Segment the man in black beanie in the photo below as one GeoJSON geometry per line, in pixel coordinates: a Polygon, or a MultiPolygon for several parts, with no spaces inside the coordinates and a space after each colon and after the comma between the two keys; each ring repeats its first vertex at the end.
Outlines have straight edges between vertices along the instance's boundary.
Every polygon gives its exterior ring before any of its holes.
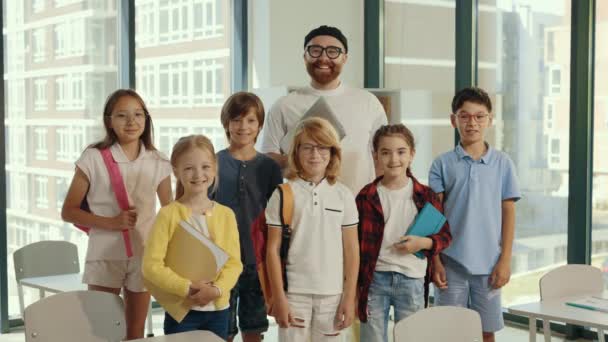
{"type": "MultiPolygon", "coordinates": [[[[376,175],[372,153],[372,139],[376,130],[387,123],[385,112],[377,97],[367,91],[345,85],[340,79],[341,72],[348,58],[348,40],[338,28],[324,25],[310,31],[304,38],[303,51],[303,60],[310,79],[310,86],[298,89],[279,99],[270,109],[265,122],[261,150],[277,161],[282,168],[286,168],[288,148],[281,148],[281,140],[300,123],[301,117],[322,97],[344,129],[345,135],[341,141],[342,157],[340,176],[340,181],[357,195],[361,188],[375,179],[376,175]]],[[[320,311],[335,310],[334,324],[337,331],[325,333],[333,334],[348,327],[355,319],[354,303],[356,279],[345,279],[342,291],[339,303],[335,309],[327,306],[320,311]]],[[[282,298],[277,298],[276,308],[281,308],[281,319],[276,317],[281,328],[279,332],[280,340],[300,341],[298,337],[303,333],[301,328],[288,327],[284,323],[285,310],[293,304],[282,298]]],[[[312,317],[312,322],[306,322],[306,325],[332,325],[332,320],[320,322],[327,317],[312,317]]],[[[335,288],[323,288],[314,290],[324,294],[335,293],[335,288]]],[[[313,340],[324,341],[331,336],[316,336],[313,340]]],[[[352,340],[358,341],[358,329],[354,329],[352,340]]],[[[344,268],[353,267],[345,263],[344,268]]],[[[358,264],[354,273],[358,274],[358,264]]],[[[344,271],[353,275],[353,271],[344,271]]]]}
{"type": "Polygon", "coordinates": [[[356,195],[363,186],[374,180],[375,174],[371,143],[373,135],[378,128],[388,122],[384,109],[377,98],[368,91],[348,86],[340,80],[342,69],[348,59],[348,40],[338,28],[322,25],[309,32],[304,38],[303,51],[303,60],[310,79],[310,86],[296,90],[281,98],[272,106],[267,115],[262,141],[261,151],[266,153],[278,162],[281,167],[285,168],[287,164],[287,151],[282,151],[280,147],[281,139],[299,123],[300,119],[319,97],[324,97],[333,112],[344,128],[346,135],[341,142],[342,154],[341,181],[356,195]]]}

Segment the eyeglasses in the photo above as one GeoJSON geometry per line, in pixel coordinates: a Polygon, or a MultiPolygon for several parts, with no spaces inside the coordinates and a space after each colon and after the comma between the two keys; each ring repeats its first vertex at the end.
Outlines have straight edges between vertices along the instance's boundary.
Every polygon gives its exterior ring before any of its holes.
{"type": "Polygon", "coordinates": [[[474,119],[476,123],[483,123],[487,122],[490,116],[489,114],[485,113],[472,114],[464,113],[457,113],[459,114],[455,114],[455,115],[458,119],[460,122],[467,123],[474,119]]]}
{"type": "Polygon", "coordinates": [[[116,113],[111,115],[112,118],[117,121],[123,123],[127,123],[133,121],[140,123],[144,122],[146,118],[147,115],[143,112],[130,113],[120,112],[121,113],[116,113]]]}
{"type": "Polygon", "coordinates": [[[327,155],[331,152],[331,147],[329,146],[316,145],[308,144],[302,144],[298,146],[301,153],[309,155],[312,155],[315,150],[317,150],[320,155],[327,155]]]}
{"type": "Polygon", "coordinates": [[[339,47],[333,46],[329,46],[325,47],[318,45],[310,45],[306,47],[306,50],[309,56],[313,58],[320,58],[323,53],[325,50],[326,56],[330,59],[335,59],[339,57],[342,53],[342,49],[339,47]]]}

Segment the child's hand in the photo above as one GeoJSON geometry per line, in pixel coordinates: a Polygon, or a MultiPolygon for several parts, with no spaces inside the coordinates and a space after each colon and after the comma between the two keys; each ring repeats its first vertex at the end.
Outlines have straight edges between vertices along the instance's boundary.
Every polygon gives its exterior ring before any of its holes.
{"type": "Polygon", "coordinates": [[[117,230],[132,229],[135,227],[137,220],[137,213],[134,207],[130,207],[128,211],[121,211],[121,213],[113,218],[113,228],[117,230]]]}
{"type": "Polygon", "coordinates": [[[429,249],[432,245],[432,240],[429,238],[410,235],[406,235],[401,237],[399,242],[392,245],[399,253],[404,254],[412,254],[417,252],[423,249],[429,249]]]}
{"type": "Polygon", "coordinates": [[[206,282],[200,282],[194,283],[191,286],[192,291],[189,297],[192,301],[198,305],[202,306],[206,305],[220,296],[219,289],[213,286],[212,287],[212,283],[206,282]]]}
{"type": "Polygon", "coordinates": [[[354,319],[355,311],[354,313],[355,307],[355,301],[351,298],[349,299],[343,296],[337,311],[334,321],[335,328],[338,330],[342,330],[348,328],[352,323],[354,319]]]}
{"type": "Polygon", "coordinates": [[[287,328],[291,327],[304,328],[302,319],[294,317],[290,309],[289,304],[285,296],[279,296],[273,301],[272,310],[272,315],[274,316],[277,323],[281,328],[287,328]]]}
{"type": "Polygon", "coordinates": [[[502,287],[508,283],[510,279],[511,274],[510,265],[510,261],[500,257],[494,268],[489,280],[491,285],[494,289],[498,289],[502,287]]]}
{"type": "Polygon", "coordinates": [[[446,289],[448,288],[448,284],[445,269],[439,257],[436,258],[434,258],[433,265],[432,276],[432,280],[436,287],[442,290],[446,289]]]}

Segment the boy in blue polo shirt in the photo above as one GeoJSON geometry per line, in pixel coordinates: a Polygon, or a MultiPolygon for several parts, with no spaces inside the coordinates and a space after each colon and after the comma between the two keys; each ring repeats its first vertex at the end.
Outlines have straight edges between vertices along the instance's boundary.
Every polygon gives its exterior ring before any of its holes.
{"type": "Polygon", "coordinates": [[[453,97],[451,123],[460,133],[460,142],[454,150],[444,153],[434,160],[429,173],[429,185],[443,200],[445,213],[452,231],[452,244],[433,260],[433,281],[437,289],[435,296],[437,305],[446,305],[468,307],[478,312],[482,321],[484,342],[494,341],[494,333],[503,327],[500,289],[508,282],[511,274],[510,268],[515,221],[515,202],[521,197],[516,178],[514,164],[505,153],[495,150],[484,140],[486,131],[492,124],[492,105],[488,94],[480,88],[464,88],[453,97]]]}

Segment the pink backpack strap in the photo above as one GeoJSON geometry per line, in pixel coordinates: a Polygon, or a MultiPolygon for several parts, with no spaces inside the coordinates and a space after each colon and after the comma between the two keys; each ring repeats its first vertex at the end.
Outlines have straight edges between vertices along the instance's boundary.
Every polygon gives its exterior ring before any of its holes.
{"type": "MultiPolygon", "coordinates": [[[[109,174],[109,176],[114,193],[120,209],[124,211],[129,210],[130,205],[129,204],[127,191],[124,184],[123,179],[117,164],[113,157],[109,148],[99,150],[103,159],[109,174]]],[[[129,258],[133,255],[129,231],[125,228],[122,232],[125,245],[126,253],[129,258]]]]}

